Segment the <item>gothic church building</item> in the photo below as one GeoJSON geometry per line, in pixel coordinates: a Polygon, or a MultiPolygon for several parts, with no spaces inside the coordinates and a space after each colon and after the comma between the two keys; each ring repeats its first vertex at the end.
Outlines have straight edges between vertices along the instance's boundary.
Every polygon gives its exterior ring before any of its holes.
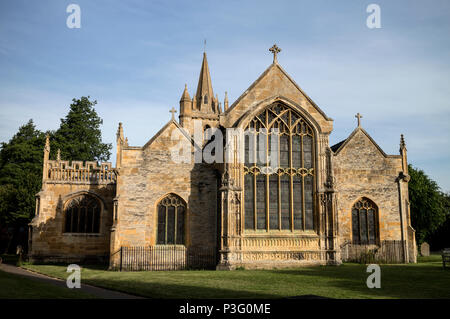
{"type": "Polygon", "coordinates": [[[416,250],[414,230],[411,226],[408,192],[407,152],[402,135],[399,155],[387,155],[361,126],[358,113],[358,125],[348,138],[333,146],[329,146],[329,137],[333,129],[333,121],[303,91],[278,63],[277,58],[280,49],[274,45],[271,49],[274,61],[231,106],[226,95],[222,105],[214,94],[207,58],[204,52],[197,89],[192,98],[185,87],[180,100],[179,121],[174,116],[143,146],[130,146],[120,122],[117,134],[117,149],[116,168],[109,163],[70,161],[49,158],[51,144],[47,137],[44,155],[42,190],[36,195],[36,215],[30,224],[29,255],[32,260],[82,260],[88,258],[104,258],[114,266],[122,247],[165,247],[208,248],[215,251],[217,269],[290,267],[315,264],[339,264],[348,258],[348,247],[360,246],[378,248],[390,243],[397,243],[401,253],[400,262],[416,262],[416,250]],[[250,154],[253,150],[249,136],[239,134],[225,134],[228,128],[250,129],[259,136],[278,128],[278,166],[264,173],[264,162],[250,162],[250,154]],[[222,163],[195,162],[194,153],[208,144],[194,139],[195,122],[201,121],[203,128],[219,128],[226,136],[224,156],[231,159],[222,163]],[[173,160],[173,149],[179,141],[172,139],[175,134],[192,146],[192,161],[179,163],[173,160]]]}

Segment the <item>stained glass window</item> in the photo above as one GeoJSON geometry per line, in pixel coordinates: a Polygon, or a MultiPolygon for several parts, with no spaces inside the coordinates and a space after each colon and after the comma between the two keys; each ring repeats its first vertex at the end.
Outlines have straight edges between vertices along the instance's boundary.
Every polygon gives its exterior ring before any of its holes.
{"type": "Polygon", "coordinates": [[[377,208],[375,204],[370,200],[366,198],[362,198],[362,199],[355,203],[352,209],[352,228],[353,244],[360,245],[372,245],[377,244],[377,238],[378,240],[377,231],[377,208]]]}
{"type": "Polygon", "coordinates": [[[65,227],[64,231],[68,233],[98,233],[100,224],[100,214],[101,208],[100,203],[95,197],[87,195],[83,195],[75,198],[70,201],[67,205],[65,209],[65,227]]]}
{"type": "Polygon", "coordinates": [[[161,200],[158,206],[158,219],[157,240],[157,244],[184,244],[185,236],[185,216],[186,206],[183,200],[178,196],[173,194],[169,194],[161,200]]]}
{"type": "Polygon", "coordinates": [[[313,129],[300,114],[281,103],[275,103],[253,118],[248,124],[245,137],[244,192],[245,230],[314,230],[314,185],[315,171],[314,146],[315,137],[313,129]],[[273,152],[276,152],[276,166],[272,165],[273,159],[273,152]]]}

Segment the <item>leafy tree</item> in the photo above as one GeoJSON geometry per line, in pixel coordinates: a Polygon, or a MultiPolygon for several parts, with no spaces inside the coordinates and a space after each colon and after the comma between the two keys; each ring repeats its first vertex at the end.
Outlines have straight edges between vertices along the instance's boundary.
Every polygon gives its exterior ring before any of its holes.
{"type": "Polygon", "coordinates": [[[409,193],[411,209],[411,215],[412,225],[416,231],[416,237],[418,244],[429,240],[431,236],[444,222],[446,218],[445,198],[441,192],[439,187],[436,182],[431,179],[421,170],[409,165],[409,173],[411,177],[409,184],[409,193]]]}
{"type": "MultiPolygon", "coordinates": [[[[43,151],[45,143],[45,134],[36,129],[32,119],[27,124],[23,125],[8,143],[1,143],[0,156],[0,246],[5,246],[4,237],[9,238],[6,246],[13,248],[15,244],[26,245],[26,237],[27,225],[35,214],[35,195],[41,188],[42,179],[43,151]]],[[[61,149],[61,158],[65,160],[102,161],[108,160],[110,156],[111,144],[102,144],[100,126],[103,122],[94,109],[95,101],[90,101],[88,96],[74,99],[67,116],[61,120],[60,128],[54,132],[48,132],[51,136],[51,146],[52,158],[56,157],[57,148],[61,149]]]]}
{"type": "Polygon", "coordinates": [[[35,205],[35,194],[41,189],[42,173],[42,163],[43,157],[42,152],[45,141],[44,133],[37,131],[32,119],[28,123],[20,127],[18,132],[14,135],[8,143],[1,143],[0,158],[0,224],[3,231],[6,227],[10,229],[9,237],[14,236],[15,232],[21,228],[22,232],[26,229],[26,225],[34,215],[35,205]]]}
{"type": "Polygon", "coordinates": [[[98,115],[94,108],[97,103],[96,101],[89,101],[90,96],[77,99],[73,99],[68,113],[64,119],[61,119],[61,123],[59,128],[52,136],[51,146],[52,158],[55,158],[57,150],[60,149],[62,159],[67,160],[98,161],[107,161],[111,154],[112,144],[102,143],[100,126],[104,122],[98,115]]]}
{"type": "Polygon", "coordinates": [[[446,219],[444,223],[432,234],[430,240],[430,244],[433,250],[437,250],[445,248],[450,248],[450,194],[442,194],[443,198],[445,214],[446,214],[446,219]]]}

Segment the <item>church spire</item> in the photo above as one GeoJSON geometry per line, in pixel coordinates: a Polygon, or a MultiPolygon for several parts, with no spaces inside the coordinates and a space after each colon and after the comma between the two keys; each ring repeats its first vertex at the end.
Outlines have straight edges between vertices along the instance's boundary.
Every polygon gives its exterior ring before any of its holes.
{"type": "Polygon", "coordinates": [[[209,68],[205,51],[203,54],[203,59],[199,78],[196,95],[195,95],[197,103],[197,109],[204,111],[210,111],[214,112],[214,106],[212,105],[214,100],[214,96],[210,74],[209,68]]]}

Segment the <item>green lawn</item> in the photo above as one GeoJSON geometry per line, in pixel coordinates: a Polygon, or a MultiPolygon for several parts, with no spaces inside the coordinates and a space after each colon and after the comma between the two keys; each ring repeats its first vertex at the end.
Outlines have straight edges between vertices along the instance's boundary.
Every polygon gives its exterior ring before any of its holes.
{"type": "Polygon", "coordinates": [[[33,280],[17,275],[15,275],[0,271],[0,299],[32,299],[55,298],[94,298],[91,295],[72,289],[60,287],[54,285],[33,280]]]}
{"type": "MultiPolygon", "coordinates": [[[[344,264],[340,266],[326,266],[276,270],[201,271],[118,272],[108,271],[85,266],[82,270],[82,282],[98,286],[153,298],[279,298],[304,295],[316,295],[335,298],[450,298],[450,269],[444,270],[439,255],[421,259],[418,264],[398,265],[381,265],[381,289],[369,289],[366,285],[367,274],[366,266],[358,264],[344,264]]],[[[67,275],[65,266],[45,265],[26,265],[27,268],[56,277],[65,279],[67,275]]]]}

